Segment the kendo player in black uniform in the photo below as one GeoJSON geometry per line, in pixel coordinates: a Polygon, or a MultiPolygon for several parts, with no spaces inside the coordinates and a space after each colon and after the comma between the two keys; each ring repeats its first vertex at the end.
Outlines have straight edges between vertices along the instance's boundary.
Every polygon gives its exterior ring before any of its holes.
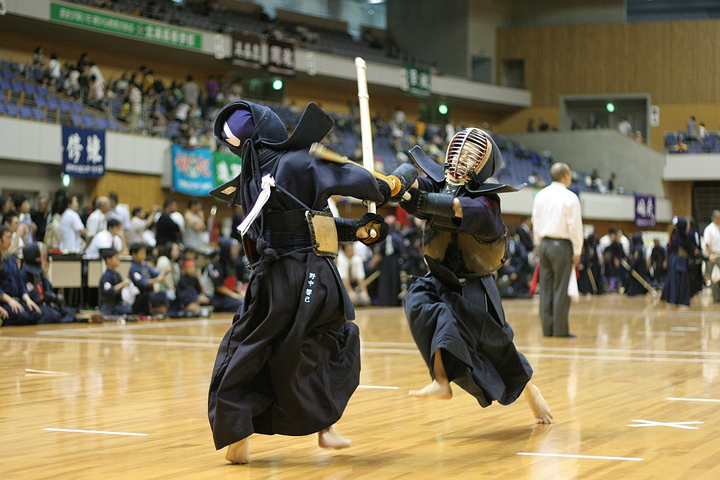
{"type": "Polygon", "coordinates": [[[387,184],[378,185],[370,173],[358,165],[330,163],[309,155],[309,146],[323,138],[333,126],[332,119],[315,104],[309,104],[291,137],[278,116],[267,107],[240,100],[224,107],[216,117],[214,134],[243,160],[241,173],[237,178],[213,191],[213,195],[228,199],[231,206],[239,202],[247,216],[239,228],[243,234],[243,245],[253,268],[243,305],[234,318],[232,326],[223,339],[216,359],[209,392],[209,417],[216,449],[229,445],[226,459],[233,463],[247,463],[249,459],[248,438],[252,433],[301,436],[317,432],[319,447],[338,448],[350,447],[350,441],[339,436],[333,429],[359,383],[360,351],[358,327],[352,322],[354,311],[333,261],[338,242],[361,240],[368,244],[382,241],[387,234],[387,225],[380,216],[368,213],[358,220],[334,219],[330,213],[322,214],[331,195],[346,195],[373,202],[386,202],[391,198],[387,184]],[[323,236],[337,237],[328,242],[323,236]]]}
{"type": "Polygon", "coordinates": [[[444,169],[432,161],[416,146],[409,152],[415,162],[427,174],[427,178],[419,176],[410,191],[411,199],[400,203],[410,214],[427,219],[424,235],[424,258],[431,272],[413,284],[403,302],[411,332],[430,370],[432,382],[420,390],[409,391],[411,396],[448,399],[453,396],[449,382],[454,382],[476,398],[481,407],[488,407],[494,400],[504,405],[514,402],[524,390],[537,424],[553,423],[550,409],[531,379],[533,371],[525,356],[518,352],[513,342],[514,332],[506,320],[493,273],[500,267],[506,252],[506,228],[502,219],[498,193],[518,190],[509,186],[485,183],[502,165],[501,153],[489,135],[477,128],[468,128],[457,133],[449,144],[444,169]]]}

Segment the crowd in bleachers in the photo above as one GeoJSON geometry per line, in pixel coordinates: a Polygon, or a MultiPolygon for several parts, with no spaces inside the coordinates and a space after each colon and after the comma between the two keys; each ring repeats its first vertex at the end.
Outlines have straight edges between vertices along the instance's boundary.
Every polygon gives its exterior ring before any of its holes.
{"type": "Polygon", "coordinates": [[[718,131],[708,131],[704,122],[697,123],[695,116],[691,116],[687,123],[685,131],[671,131],[665,132],[664,136],[665,148],[670,153],[720,153],[720,142],[718,142],[718,131]]]}
{"type": "Polygon", "coordinates": [[[73,3],[112,10],[124,14],[144,17],[174,25],[183,26],[222,33],[236,32],[250,34],[265,35],[274,39],[292,42],[306,49],[354,58],[360,56],[369,61],[403,66],[410,64],[433,69],[434,73],[439,73],[433,64],[406,53],[385,38],[381,38],[369,31],[365,31],[358,39],[353,38],[348,32],[312,27],[296,22],[282,21],[272,18],[259,7],[256,13],[241,12],[230,9],[213,1],[204,1],[179,3],[168,0],[68,0],[73,3]]]}

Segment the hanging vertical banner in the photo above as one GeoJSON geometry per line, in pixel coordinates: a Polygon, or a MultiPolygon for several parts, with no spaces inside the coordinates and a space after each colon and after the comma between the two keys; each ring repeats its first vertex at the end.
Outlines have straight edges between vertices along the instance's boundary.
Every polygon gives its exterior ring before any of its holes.
{"type": "Polygon", "coordinates": [[[232,34],[233,47],[232,60],[233,65],[239,66],[245,68],[260,69],[262,61],[262,45],[261,38],[256,35],[250,35],[235,33],[232,34]]]}
{"type": "Polygon", "coordinates": [[[638,227],[654,227],[656,224],[656,200],[655,196],[634,195],[635,205],[635,225],[638,227]]]}
{"type": "Polygon", "coordinates": [[[207,196],[211,190],[215,187],[215,179],[213,167],[213,160],[211,150],[207,148],[185,149],[178,145],[173,145],[171,151],[172,155],[173,185],[173,189],[180,193],[195,196],[207,196]]]}
{"type": "Polygon", "coordinates": [[[421,69],[409,64],[404,71],[404,78],[401,78],[402,89],[410,95],[421,97],[429,97],[431,94],[431,75],[429,69],[421,69]]]}
{"type": "Polygon", "coordinates": [[[242,161],[237,155],[217,151],[213,153],[213,158],[215,178],[215,187],[221,186],[237,177],[241,173],[242,161]]]}
{"type": "Polygon", "coordinates": [[[267,70],[272,73],[291,76],[295,74],[295,56],[294,45],[291,43],[273,39],[268,39],[267,43],[269,51],[268,58],[267,70]]]}
{"type": "Polygon", "coordinates": [[[62,172],[71,176],[81,177],[96,178],[104,176],[105,172],[105,132],[101,130],[92,130],[63,126],[62,131],[63,151],[62,172]]]}

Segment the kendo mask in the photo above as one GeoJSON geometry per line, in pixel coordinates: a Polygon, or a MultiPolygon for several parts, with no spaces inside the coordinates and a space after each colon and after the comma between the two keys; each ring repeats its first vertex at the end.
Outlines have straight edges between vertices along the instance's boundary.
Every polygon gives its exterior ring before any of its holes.
{"type": "Polygon", "coordinates": [[[498,167],[496,148],[490,137],[483,130],[476,128],[466,128],[455,134],[449,144],[446,156],[445,169],[447,185],[450,189],[455,190],[469,182],[480,184],[493,175],[498,167]]]}

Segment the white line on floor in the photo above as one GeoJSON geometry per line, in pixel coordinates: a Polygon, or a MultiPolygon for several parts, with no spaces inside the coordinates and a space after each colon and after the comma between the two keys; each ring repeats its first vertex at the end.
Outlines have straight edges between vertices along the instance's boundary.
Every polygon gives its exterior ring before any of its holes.
{"type": "Polygon", "coordinates": [[[146,436],[149,434],[143,433],[120,432],[88,430],[70,429],[46,428],[44,427],[43,431],[67,432],[74,433],[81,433],[104,434],[115,435],[138,436],[146,436]]]}
{"type": "Polygon", "coordinates": [[[692,398],[667,397],[666,400],[673,401],[684,401],[701,402],[720,403],[720,399],[712,399],[692,398]]]}
{"type": "Polygon", "coordinates": [[[669,332],[663,331],[638,331],[637,330],[636,335],[643,335],[648,336],[646,335],[667,336],[685,336],[686,334],[685,332],[673,331],[669,332]]]}
{"type": "Polygon", "coordinates": [[[643,461],[643,458],[633,457],[622,457],[606,456],[584,455],[563,454],[541,453],[522,452],[518,452],[517,455],[534,456],[550,457],[571,458],[589,459],[608,460],[631,461],[643,461]]]}
{"type": "Polygon", "coordinates": [[[381,386],[363,385],[359,385],[358,388],[371,389],[391,390],[395,390],[399,389],[399,387],[393,386],[381,386]]]}
{"type": "Polygon", "coordinates": [[[698,429],[698,427],[691,426],[689,425],[701,424],[704,422],[698,421],[670,422],[659,422],[640,419],[633,419],[632,422],[638,422],[638,424],[628,424],[627,427],[643,427],[664,426],[673,428],[686,429],[698,429]]]}

